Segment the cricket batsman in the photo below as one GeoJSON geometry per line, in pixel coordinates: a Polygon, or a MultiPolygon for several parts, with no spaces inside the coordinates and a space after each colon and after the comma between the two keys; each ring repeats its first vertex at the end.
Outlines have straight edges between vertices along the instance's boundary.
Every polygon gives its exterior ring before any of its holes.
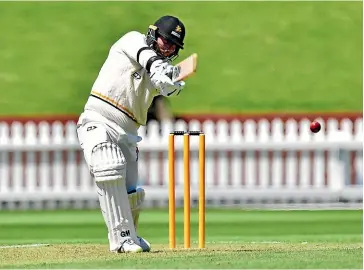
{"type": "Polygon", "coordinates": [[[139,214],[145,197],[145,191],[138,186],[138,151],[137,144],[142,139],[138,134],[138,128],[142,125],[146,125],[147,113],[154,97],[160,95],[169,97],[178,95],[185,85],[183,81],[173,82],[173,78],[179,76],[179,69],[170,63],[178,56],[178,51],[184,47],[185,26],[178,18],[171,16],[163,16],[150,26],[146,34],[134,31],[128,32],[112,45],[107,58],[102,67],[92,87],[90,95],[77,124],[77,134],[87,164],[96,184],[102,214],[107,227],[110,251],[119,253],[128,252],[150,252],[150,244],[137,234],[139,214]]]}

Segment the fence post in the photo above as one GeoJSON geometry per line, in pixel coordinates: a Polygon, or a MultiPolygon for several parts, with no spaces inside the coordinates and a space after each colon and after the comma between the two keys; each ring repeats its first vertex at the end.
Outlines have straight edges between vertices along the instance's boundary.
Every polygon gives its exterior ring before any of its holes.
{"type": "MultiPolygon", "coordinates": [[[[10,190],[9,185],[9,178],[10,174],[9,167],[9,153],[6,151],[1,151],[0,154],[0,194],[8,194],[10,190]]],[[[0,123],[0,145],[8,145],[10,142],[9,131],[9,127],[7,123],[1,122],[0,123]]]]}
{"type": "MultiPolygon", "coordinates": [[[[31,193],[36,191],[37,189],[37,181],[36,166],[37,168],[35,153],[34,151],[28,151],[26,153],[25,178],[25,189],[29,192],[31,193]]],[[[25,144],[28,145],[37,145],[38,142],[36,126],[33,122],[29,122],[25,124],[25,144]]]]}
{"type": "MultiPolygon", "coordinates": [[[[331,190],[335,191],[339,191],[343,189],[345,185],[345,165],[340,159],[340,153],[339,149],[329,151],[328,159],[328,186],[331,190]]],[[[345,141],[345,132],[339,131],[338,128],[338,121],[335,119],[329,119],[327,123],[328,135],[327,140],[333,143],[337,143],[345,141]]]]}
{"type": "MultiPolygon", "coordinates": [[[[24,192],[23,183],[23,176],[24,178],[23,169],[22,154],[24,154],[20,151],[17,151],[12,153],[13,156],[12,161],[12,168],[11,172],[12,176],[12,191],[16,193],[19,193],[24,192]]],[[[24,141],[23,132],[24,129],[22,124],[19,122],[14,122],[11,126],[11,145],[17,146],[21,146],[24,145],[24,141]]]]}
{"type": "MultiPolygon", "coordinates": [[[[258,169],[259,179],[257,179],[257,185],[261,188],[267,188],[269,185],[270,172],[269,163],[269,158],[268,151],[259,151],[258,153],[259,157],[260,158],[256,157],[256,161],[258,164],[258,169]]],[[[258,142],[263,143],[270,142],[272,137],[269,129],[270,125],[269,121],[265,119],[262,119],[258,121],[257,138],[258,142]]]]}

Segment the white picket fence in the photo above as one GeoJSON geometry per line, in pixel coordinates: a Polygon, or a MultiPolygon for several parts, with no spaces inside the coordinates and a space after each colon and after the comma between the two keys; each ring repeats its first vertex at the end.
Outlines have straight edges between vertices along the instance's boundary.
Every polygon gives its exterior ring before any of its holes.
{"type": "MultiPolygon", "coordinates": [[[[226,122],[222,121],[214,122],[206,121],[202,123],[195,121],[158,124],[154,122],[139,131],[144,140],[139,144],[139,160],[140,182],[147,192],[147,206],[165,206],[168,201],[167,193],[168,177],[168,133],[174,130],[203,130],[206,135],[206,196],[208,205],[240,205],[245,206],[257,204],[317,203],[362,202],[363,158],[363,119],[358,119],[354,122],[348,119],[339,122],[333,118],[326,122],[321,132],[314,134],[309,131],[310,120],[304,119],[300,121],[276,119],[270,122],[263,119],[256,122],[251,120],[226,122]]],[[[88,171],[78,144],[75,123],[71,121],[64,124],[56,121],[52,123],[46,122],[22,124],[18,122],[10,124],[0,121],[0,209],[74,207],[98,207],[94,183],[88,171]]],[[[197,189],[198,173],[198,140],[191,137],[191,190],[192,204],[196,203],[198,196],[197,189]]],[[[182,138],[176,138],[176,176],[178,205],[183,202],[183,171],[182,138]]]]}

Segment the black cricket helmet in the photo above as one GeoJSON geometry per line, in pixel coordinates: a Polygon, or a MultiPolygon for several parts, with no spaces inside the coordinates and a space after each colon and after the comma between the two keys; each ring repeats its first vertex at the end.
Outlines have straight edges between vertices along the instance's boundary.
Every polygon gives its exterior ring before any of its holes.
{"type": "Polygon", "coordinates": [[[185,35],[185,27],[183,23],[176,17],[167,15],[158,19],[154,24],[149,26],[147,37],[147,42],[148,46],[154,47],[154,45],[159,35],[176,45],[176,48],[173,54],[167,58],[171,59],[175,59],[178,55],[179,50],[183,48],[184,43],[183,42],[185,35]]]}

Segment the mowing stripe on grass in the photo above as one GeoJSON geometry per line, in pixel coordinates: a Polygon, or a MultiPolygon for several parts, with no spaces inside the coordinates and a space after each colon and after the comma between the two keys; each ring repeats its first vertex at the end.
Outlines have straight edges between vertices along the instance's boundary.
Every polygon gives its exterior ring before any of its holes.
{"type": "Polygon", "coordinates": [[[0,249],[13,248],[24,248],[35,247],[50,246],[50,244],[26,244],[24,245],[14,245],[0,246],[0,249]]]}

